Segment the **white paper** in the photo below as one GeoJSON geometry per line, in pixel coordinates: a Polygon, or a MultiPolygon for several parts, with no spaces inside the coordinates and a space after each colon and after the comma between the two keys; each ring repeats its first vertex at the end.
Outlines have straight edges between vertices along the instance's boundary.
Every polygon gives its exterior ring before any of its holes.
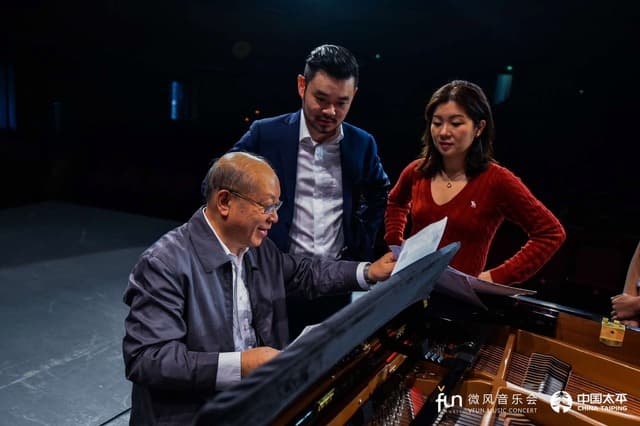
{"type": "Polygon", "coordinates": [[[404,241],[400,248],[400,252],[397,256],[397,262],[391,274],[391,276],[423,257],[436,251],[444,233],[445,228],[447,221],[447,217],[444,218],[427,226],[417,233],[404,241]]]}
{"type": "Polygon", "coordinates": [[[288,346],[290,346],[296,343],[301,337],[309,332],[313,329],[321,325],[321,323],[315,323],[317,324],[308,325],[304,327],[304,328],[298,336],[291,342],[290,342],[288,346]]]}
{"type": "Polygon", "coordinates": [[[398,245],[390,245],[389,247],[395,259],[399,259],[398,258],[402,249],[402,246],[398,245]]]}

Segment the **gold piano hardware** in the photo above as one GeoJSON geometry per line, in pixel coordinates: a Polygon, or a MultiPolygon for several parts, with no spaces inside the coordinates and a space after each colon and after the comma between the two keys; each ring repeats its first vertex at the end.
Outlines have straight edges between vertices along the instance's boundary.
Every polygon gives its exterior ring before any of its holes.
{"type": "Polygon", "coordinates": [[[321,410],[325,408],[333,399],[335,392],[335,388],[333,388],[318,400],[318,409],[321,410]]]}
{"type": "Polygon", "coordinates": [[[614,347],[618,347],[622,346],[624,339],[625,330],[625,326],[618,321],[611,321],[607,318],[603,318],[601,324],[601,328],[599,340],[604,344],[610,346],[614,347]]]}

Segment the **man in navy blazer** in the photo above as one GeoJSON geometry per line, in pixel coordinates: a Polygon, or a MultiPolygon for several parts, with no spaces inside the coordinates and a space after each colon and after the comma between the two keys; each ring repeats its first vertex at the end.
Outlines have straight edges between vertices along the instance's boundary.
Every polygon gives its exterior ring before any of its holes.
{"type": "MultiPolygon", "coordinates": [[[[380,161],[374,137],[364,130],[343,122],[349,110],[357,89],[359,73],[356,58],[343,46],[323,45],[314,49],[306,59],[304,74],[297,77],[298,92],[302,102],[301,111],[256,121],[230,151],[246,151],[260,155],[269,161],[280,179],[283,206],[279,213],[280,220],[271,230],[270,237],[283,252],[349,260],[372,260],[377,233],[382,223],[390,183],[380,161]]],[[[297,332],[302,324],[297,324],[297,317],[310,321],[320,321],[348,302],[348,297],[342,296],[308,305],[301,299],[289,304],[290,324],[293,332],[297,332]]]]}
{"type": "MultiPolygon", "coordinates": [[[[340,252],[339,258],[353,260],[373,260],[375,238],[383,217],[386,203],[389,180],[378,157],[376,142],[371,134],[347,123],[342,123],[344,137],[340,144],[340,155],[342,174],[342,200],[343,204],[342,227],[345,243],[340,252]]],[[[270,237],[282,251],[288,252],[290,245],[289,235],[294,215],[294,204],[297,174],[298,137],[301,115],[301,111],[296,112],[254,122],[249,130],[234,146],[230,151],[243,151],[252,152],[267,158],[278,175],[281,183],[283,206],[279,212],[280,220],[271,230],[270,237]]]]}

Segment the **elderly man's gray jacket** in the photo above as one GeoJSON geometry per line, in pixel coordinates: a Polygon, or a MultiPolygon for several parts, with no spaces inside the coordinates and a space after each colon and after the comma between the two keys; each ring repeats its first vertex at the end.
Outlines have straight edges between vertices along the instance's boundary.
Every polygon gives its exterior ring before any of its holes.
{"type": "MultiPolygon", "coordinates": [[[[133,382],[131,424],[190,424],[198,409],[214,393],[219,352],[233,352],[232,315],[233,306],[232,273],[230,260],[205,220],[202,209],[198,209],[187,223],[167,233],[143,253],[131,272],[123,300],[131,308],[125,322],[123,350],[127,378],[133,382]]],[[[357,262],[341,262],[303,258],[281,253],[274,243],[267,238],[259,248],[251,248],[244,256],[244,267],[253,316],[253,325],[260,345],[281,348],[289,341],[285,304],[286,294],[300,289],[309,297],[358,289],[356,274],[357,262]]]]}

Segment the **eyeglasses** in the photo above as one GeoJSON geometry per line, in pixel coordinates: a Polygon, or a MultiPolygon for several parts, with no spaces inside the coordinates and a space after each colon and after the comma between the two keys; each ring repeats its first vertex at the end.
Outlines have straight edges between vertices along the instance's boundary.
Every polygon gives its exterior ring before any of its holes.
{"type": "Polygon", "coordinates": [[[262,213],[266,215],[269,215],[278,211],[284,202],[280,200],[274,204],[269,205],[265,205],[247,196],[232,189],[224,187],[220,187],[220,189],[224,189],[228,191],[232,194],[240,198],[250,202],[259,207],[263,210],[262,213]]]}

